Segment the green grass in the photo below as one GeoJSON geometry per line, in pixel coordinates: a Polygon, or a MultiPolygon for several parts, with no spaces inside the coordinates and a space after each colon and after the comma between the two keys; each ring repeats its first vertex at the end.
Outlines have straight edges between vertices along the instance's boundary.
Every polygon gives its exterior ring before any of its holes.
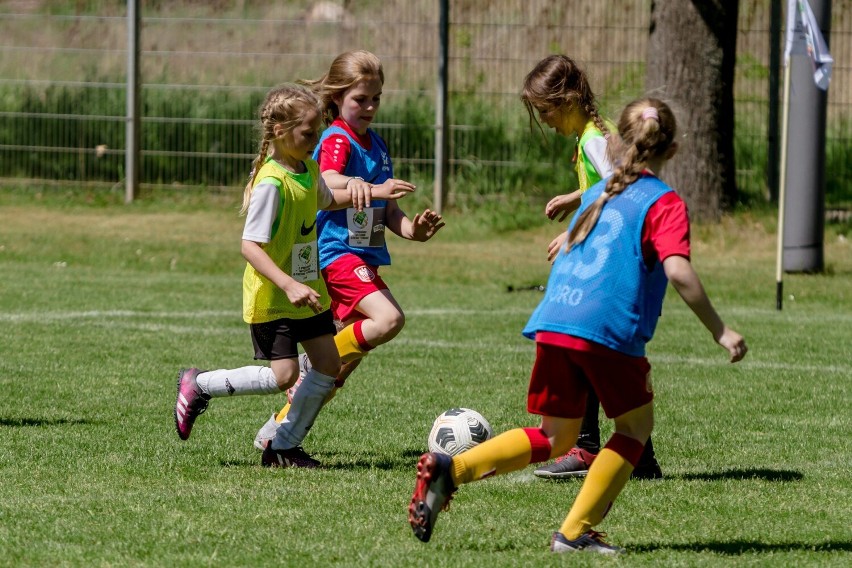
{"type": "MultiPolygon", "coordinates": [[[[130,207],[59,192],[26,194],[0,190],[0,387],[0,565],[5,566],[315,566],[593,566],[613,561],[581,555],[569,559],[548,554],[547,541],[567,512],[580,484],[545,482],[532,477],[532,468],[462,487],[427,546],[412,537],[405,514],[414,479],[414,466],[434,416],[451,406],[466,405],[481,411],[498,431],[536,423],[524,410],[534,346],[518,334],[541,294],[505,290],[546,282],[545,246],[557,228],[542,224],[528,231],[494,231],[482,221],[449,214],[447,229],[427,245],[392,240],[393,266],[382,272],[409,317],[401,336],[369,356],[338,397],[322,413],[305,446],[327,466],[320,471],[264,470],[251,443],[255,432],[284,397],[250,397],[214,401],[187,443],[176,439],[172,416],[176,372],[180,366],[233,367],[251,363],[250,338],[241,317],[238,196],[138,202],[130,207]]],[[[616,563],[634,566],[848,566],[852,560],[852,486],[849,482],[850,443],[849,346],[852,342],[852,252],[848,225],[827,227],[825,275],[786,275],[784,311],[774,310],[774,223],[771,213],[727,217],[721,225],[695,227],[694,261],[723,319],[746,336],[752,351],[744,362],[732,366],[682,302],[670,292],[650,353],[657,396],[655,447],[667,478],[660,482],[630,482],[600,529],[632,552],[616,563]]]]}

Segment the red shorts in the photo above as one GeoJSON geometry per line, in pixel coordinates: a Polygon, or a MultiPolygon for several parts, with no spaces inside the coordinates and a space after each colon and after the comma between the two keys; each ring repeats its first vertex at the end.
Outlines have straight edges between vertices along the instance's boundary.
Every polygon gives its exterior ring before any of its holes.
{"type": "Polygon", "coordinates": [[[536,358],[531,375],[528,393],[528,413],[563,418],[582,418],[585,413],[587,392],[592,388],[596,392],[607,417],[613,418],[645,405],[653,400],[650,365],[646,357],[632,357],[607,349],[605,354],[598,349],[589,351],[536,342],[536,358]]]}
{"type": "Polygon", "coordinates": [[[347,254],[338,258],[321,271],[331,299],[331,309],[336,320],[345,321],[353,317],[364,317],[356,308],[359,302],[365,297],[374,292],[387,289],[388,287],[379,275],[377,266],[369,265],[355,255],[347,254]]]}

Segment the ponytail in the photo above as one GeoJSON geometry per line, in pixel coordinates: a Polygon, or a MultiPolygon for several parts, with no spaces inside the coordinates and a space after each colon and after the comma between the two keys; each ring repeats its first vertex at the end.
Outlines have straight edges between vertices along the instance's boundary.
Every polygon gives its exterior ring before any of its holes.
{"type": "Polygon", "coordinates": [[[568,236],[565,251],[569,251],[573,246],[582,243],[596,224],[606,203],[623,192],[640,177],[649,160],[664,155],[674,140],[676,125],[674,115],[666,104],[657,99],[640,99],[629,104],[622,113],[618,126],[622,139],[611,146],[620,148],[620,155],[614,163],[618,164],[601,195],[578,216],[568,236]]]}

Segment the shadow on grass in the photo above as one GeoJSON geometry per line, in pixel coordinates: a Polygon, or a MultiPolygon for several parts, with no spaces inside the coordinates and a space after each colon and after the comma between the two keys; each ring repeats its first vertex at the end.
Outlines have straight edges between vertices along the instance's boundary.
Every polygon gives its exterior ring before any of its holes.
{"type": "Polygon", "coordinates": [[[0,426],[11,427],[47,426],[80,425],[96,424],[96,421],[81,419],[69,419],[29,418],[0,418],[0,426]]]}
{"type": "Polygon", "coordinates": [[[661,550],[667,550],[697,552],[710,552],[733,556],[749,553],[806,551],[813,552],[852,551],[852,541],[830,541],[818,543],[793,542],[787,543],[769,543],[754,541],[746,541],[736,540],[727,542],[700,542],[684,544],[672,544],[668,545],[658,544],[629,546],[629,552],[651,552],[661,550]]]}
{"type": "MultiPolygon", "coordinates": [[[[733,469],[720,472],[692,473],[670,475],[666,473],[662,480],[646,480],[651,483],[656,483],[667,480],[703,481],[734,480],[761,480],[773,482],[791,482],[800,481],[804,478],[803,474],[797,471],[785,470],[776,470],[761,468],[753,469],[733,469]]],[[[584,475],[564,478],[551,478],[547,481],[562,483],[581,482],[585,479],[584,475]]],[[[638,480],[630,480],[635,483],[638,480]]]]}
{"type": "Polygon", "coordinates": [[[672,479],[707,481],[728,480],[726,479],[739,480],[749,480],[756,479],[775,482],[782,482],[801,481],[804,477],[799,471],[783,470],[777,470],[761,468],[755,468],[753,469],[732,469],[719,472],[691,473],[679,475],[667,476],[672,479]]]}
{"type": "Polygon", "coordinates": [[[353,459],[352,455],[337,453],[332,455],[339,459],[338,463],[334,464],[329,464],[328,469],[349,470],[364,470],[377,469],[389,471],[392,470],[399,470],[414,469],[420,457],[425,450],[419,449],[417,450],[406,450],[389,460],[386,455],[381,459],[370,459],[370,456],[362,454],[361,459],[353,459]]]}
{"type": "MultiPolygon", "coordinates": [[[[356,459],[350,454],[335,452],[326,453],[318,452],[313,456],[323,462],[319,469],[326,470],[353,471],[378,469],[388,471],[398,469],[414,469],[418,459],[424,451],[421,450],[405,450],[395,459],[369,459],[369,456],[363,456],[363,459],[356,459]]],[[[257,467],[260,462],[260,456],[258,452],[258,459],[253,461],[243,460],[230,460],[221,462],[222,467],[257,467]]]]}

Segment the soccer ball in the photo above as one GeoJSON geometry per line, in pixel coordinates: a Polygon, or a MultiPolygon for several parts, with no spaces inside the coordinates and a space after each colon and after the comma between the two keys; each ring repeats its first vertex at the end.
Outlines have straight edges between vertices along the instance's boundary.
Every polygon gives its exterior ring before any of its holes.
{"type": "Polygon", "coordinates": [[[491,438],[492,434],[492,428],[486,419],[480,414],[474,410],[463,408],[453,408],[439,415],[434,422],[428,438],[428,445],[431,452],[440,453],[452,456],[459,454],[491,438]]]}

